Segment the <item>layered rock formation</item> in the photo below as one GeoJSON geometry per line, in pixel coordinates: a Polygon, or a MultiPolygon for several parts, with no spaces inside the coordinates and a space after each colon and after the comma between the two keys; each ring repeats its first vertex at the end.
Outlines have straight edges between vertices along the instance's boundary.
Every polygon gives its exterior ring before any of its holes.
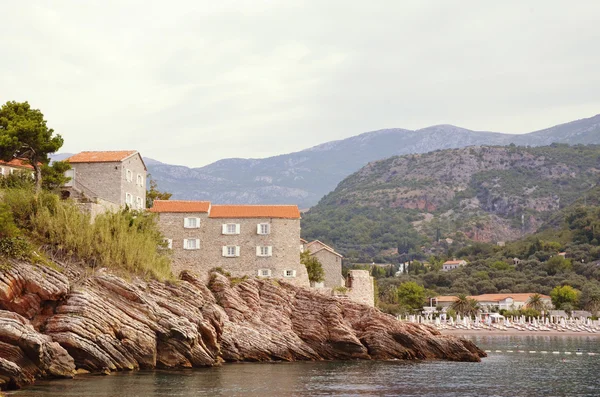
{"type": "Polygon", "coordinates": [[[149,368],[171,368],[213,366],[223,362],[358,359],[440,359],[478,362],[485,354],[469,341],[442,335],[431,327],[401,323],[394,318],[366,306],[317,294],[307,290],[271,280],[247,280],[233,285],[229,278],[214,272],[207,287],[191,274],[184,272],[176,283],[164,283],[135,279],[128,281],[103,269],[87,276],[81,269],[53,268],[12,261],[9,270],[0,271],[0,341],[0,389],[20,387],[42,377],[71,377],[79,370],[103,372],[149,368]]]}

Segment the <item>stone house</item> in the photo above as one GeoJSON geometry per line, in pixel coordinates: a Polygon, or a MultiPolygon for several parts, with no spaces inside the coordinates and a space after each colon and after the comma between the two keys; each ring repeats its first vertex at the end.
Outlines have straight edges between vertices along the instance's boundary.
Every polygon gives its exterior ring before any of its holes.
{"type": "MultiPolygon", "coordinates": [[[[468,296],[468,298],[476,300],[484,311],[488,311],[494,308],[500,310],[500,309],[511,310],[518,309],[527,306],[529,300],[534,293],[506,293],[502,294],[485,294],[473,296],[468,296]]],[[[455,296],[438,296],[432,299],[435,305],[444,308],[450,307],[458,298],[455,296]]],[[[541,300],[544,305],[551,307],[552,305],[550,296],[545,295],[541,295],[541,300]]]]}
{"type": "Polygon", "coordinates": [[[464,260],[459,260],[453,259],[455,260],[450,260],[443,263],[442,267],[442,271],[449,271],[466,265],[468,263],[464,260]]]}
{"type": "Polygon", "coordinates": [[[334,288],[344,286],[345,284],[342,274],[342,262],[343,256],[335,251],[333,248],[317,240],[308,243],[304,243],[304,250],[310,252],[310,257],[316,257],[322,265],[324,272],[324,279],[322,287],[329,288],[334,288]]]}
{"type": "Polygon", "coordinates": [[[305,287],[309,286],[308,275],[305,266],[300,263],[298,244],[300,237],[300,213],[296,205],[213,205],[208,201],[157,200],[149,211],[158,214],[158,223],[162,233],[167,239],[167,245],[172,251],[172,267],[175,274],[183,270],[194,271],[204,278],[210,269],[219,267],[228,272],[234,277],[259,277],[281,279],[292,284],[305,287]]]}
{"type": "Polygon", "coordinates": [[[66,159],[73,168],[65,173],[71,179],[63,188],[63,197],[70,197],[78,201],[93,203],[102,206],[104,210],[111,209],[117,209],[127,206],[133,209],[146,209],[146,181],[147,169],[139,152],[132,150],[130,151],[85,151],[74,155],[66,159]]]}
{"type": "Polygon", "coordinates": [[[19,159],[14,159],[8,162],[0,161],[0,176],[7,176],[19,171],[31,172],[31,176],[34,177],[33,170],[33,165],[27,164],[23,161],[19,159]]]}

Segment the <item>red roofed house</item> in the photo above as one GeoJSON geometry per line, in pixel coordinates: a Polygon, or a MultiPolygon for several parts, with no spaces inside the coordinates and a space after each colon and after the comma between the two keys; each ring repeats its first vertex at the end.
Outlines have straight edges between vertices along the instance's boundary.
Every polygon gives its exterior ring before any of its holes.
{"type": "MultiPolygon", "coordinates": [[[[27,164],[21,160],[17,159],[12,160],[7,162],[3,161],[0,161],[0,176],[7,176],[20,171],[25,171],[30,172],[33,171],[33,168],[30,164],[27,164]]],[[[32,177],[34,173],[32,172],[32,177]]]]}
{"type": "MultiPolygon", "coordinates": [[[[518,309],[524,306],[526,306],[530,298],[535,293],[502,293],[498,294],[485,294],[467,297],[478,301],[481,307],[485,309],[491,309],[492,307],[509,310],[518,309]]],[[[437,306],[448,307],[457,300],[457,296],[439,296],[433,299],[437,306]]],[[[550,296],[545,295],[541,295],[541,301],[550,308],[552,305],[550,296]]]]}
{"type": "Polygon", "coordinates": [[[453,259],[455,260],[450,260],[443,263],[442,267],[442,271],[449,271],[457,268],[461,266],[464,266],[468,263],[464,260],[459,260],[453,259]]]}
{"type": "Polygon", "coordinates": [[[183,270],[192,270],[202,277],[207,276],[209,269],[220,267],[235,277],[258,277],[282,279],[293,284],[305,287],[309,286],[308,276],[305,266],[300,263],[298,248],[298,242],[300,238],[300,213],[296,205],[213,205],[209,202],[196,201],[156,200],[150,211],[158,214],[160,228],[173,252],[172,257],[172,267],[175,274],[183,270]]]}
{"type": "Polygon", "coordinates": [[[147,170],[140,153],[134,150],[128,151],[89,151],[78,153],[66,159],[73,168],[65,174],[72,179],[64,186],[63,195],[84,201],[93,201],[103,205],[108,208],[120,208],[126,205],[134,209],[146,209],[146,178],[147,170]]]}

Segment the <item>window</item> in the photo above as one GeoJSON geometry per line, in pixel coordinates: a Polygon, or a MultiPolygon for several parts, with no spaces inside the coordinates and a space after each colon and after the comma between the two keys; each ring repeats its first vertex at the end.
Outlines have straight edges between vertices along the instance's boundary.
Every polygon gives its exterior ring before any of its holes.
{"type": "Polygon", "coordinates": [[[222,234],[228,234],[226,235],[236,234],[240,234],[240,226],[239,224],[235,224],[231,223],[233,224],[223,224],[222,227],[222,234]]]}
{"type": "Polygon", "coordinates": [[[164,241],[166,245],[166,248],[171,249],[172,249],[172,244],[173,240],[171,239],[165,238],[164,241]]]}
{"type": "Polygon", "coordinates": [[[137,177],[136,184],[140,186],[144,186],[143,180],[143,176],[141,174],[137,174],[137,177]]]}
{"type": "Polygon", "coordinates": [[[194,218],[196,217],[192,218],[184,218],[184,228],[199,228],[200,226],[200,218],[194,218]]]}
{"type": "Polygon", "coordinates": [[[127,169],[126,172],[126,178],[128,182],[132,182],[133,178],[133,174],[131,170],[127,169]]]}
{"type": "Polygon", "coordinates": [[[258,276],[261,277],[270,277],[271,275],[271,270],[269,269],[259,269],[258,272],[258,276]]]}
{"type": "Polygon", "coordinates": [[[0,167],[0,175],[4,175],[4,168],[2,167],[0,167]]]}
{"type": "Polygon", "coordinates": [[[257,246],[256,249],[256,255],[261,257],[265,257],[272,256],[272,247],[270,246],[257,246]]]}
{"type": "Polygon", "coordinates": [[[143,207],[143,202],[141,197],[137,196],[136,200],[137,206],[138,209],[142,209],[143,207]]]}
{"type": "Polygon", "coordinates": [[[266,223],[262,223],[257,225],[257,234],[261,235],[265,235],[270,234],[270,224],[266,223]]]}
{"type": "Polygon", "coordinates": [[[200,248],[200,240],[198,239],[184,239],[183,242],[183,248],[186,250],[196,250],[200,248]]]}
{"type": "Polygon", "coordinates": [[[127,205],[132,205],[133,203],[133,197],[130,193],[126,193],[126,196],[125,201],[127,205]]]}
{"type": "Polygon", "coordinates": [[[284,277],[296,277],[296,271],[294,270],[284,270],[284,277]]]}
{"type": "Polygon", "coordinates": [[[238,246],[223,246],[222,249],[222,255],[225,257],[239,257],[240,255],[240,247],[238,246]]]}
{"type": "Polygon", "coordinates": [[[15,173],[15,169],[14,168],[10,168],[10,175],[13,175],[15,173]]]}

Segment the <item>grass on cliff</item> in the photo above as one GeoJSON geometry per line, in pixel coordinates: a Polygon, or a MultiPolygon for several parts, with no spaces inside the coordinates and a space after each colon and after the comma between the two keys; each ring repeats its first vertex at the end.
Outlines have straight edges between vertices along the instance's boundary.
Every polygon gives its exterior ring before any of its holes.
{"type": "Polygon", "coordinates": [[[4,216],[13,215],[3,223],[16,225],[17,231],[11,230],[12,235],[0,236],[4,239],[23,235],[37,242],[48,245],[64,254],[75,257],[94,267],[104,267],[125,271],[160,280],[172,279],[168,250],[164,249],[163,237],[158,229],[154,215],[142,212],[124,211],[99,215],[91,222],[90,216],[81,212],[73,201],[61,201],[57,195],[42,191],[36,199],[32,191],[28,189],[5,189],[0,192],[0,203],[4,216]]]}

